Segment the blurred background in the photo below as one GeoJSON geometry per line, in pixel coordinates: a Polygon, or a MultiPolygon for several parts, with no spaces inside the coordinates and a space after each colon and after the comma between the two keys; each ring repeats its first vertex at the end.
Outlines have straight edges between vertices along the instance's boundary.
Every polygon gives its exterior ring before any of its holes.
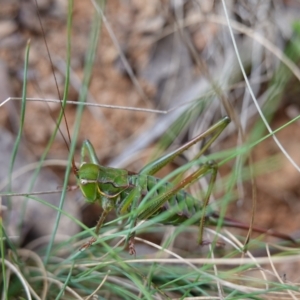
{"type": "MultiPolygon", "coordinates": [[[[300,150],[299,114],[300,2],[295,0],[259,1],[226,1],[226,11],[221,1],[204,0],[200,1],[157,1],[74,1],[71,31],[71,54],[67,54],[67,36],[68,2],[59,0],[38,0],[38,8],[35,1],[0,0],[0,80],[1,102],[10,97],[21,97],[24,71],[24,55],[26,44],[30,38],[29,68],[26,85],[28,98],[49,99],[61,99],[65,82],[67,61],[71,60],[70,83],[67,99],[77,101],[83,89],[88,54],[91,49],[94,57],[86,102],[114,106],[113,108],[87,107],[79,121],[75,116],[76,106],[68,104],[65,113],[72,137],[75,124],[79,124],[80,129],[76,144],[75,159],[80,162],[80,150],[83,140],[89,139],[94,146],[101,164],[138,172],[147,162],[181,145],[208,128],[227,115],[233,120],[205,155],[222,162],[212,202],[216,202],[215,210],[222,210],[221,198],[226,196],[226,215],[250,224],[254,186],[257,191],[255,225],[285,233],[297,238],[299,230],[300,195],[300,150]],[[267,137],[268,132],[260,114],[265,116],[267,124],[274,130],[284,126],[276,135],[283,149],[279,148],[272,137],[267,137]],[[242,72],[247,75],[252,90],[248,89],[242,72]],[[52,61],[52,67],[45,46],[46,38],[52,61]],[[255,186],[251,180],[250,167],[254,170],[255,186]],[[93,49],[94,37],[100,38],[93,49]],[[237,55],[241,59],[243,71],[239,65],[237,55]],[[57,82],[59,94],[54,80],[53,69],[57,82]],[[39,11],[42,28],[36,11],[39,11]],[[231,21],[229,27],[226,13],[231,21]],[[230,149],[232,157],[225,151],[230,149]],[[234,34],[234,43],[230,31],[234,34]]],[[[21,143],[14,170],[35,169],[30,165],[40,160],[56,127],[53,117],[57,117],[61,109],[60,103],[27,102],[21,143]]],[[[7,214],[7,229],[20,245],[26,245],[52,232],[51,224],[55,224],[56,212],[33,201],[28,201],[26,212],[21,209],[23,202],[13,199],[13,214],[7,214]],[[23,218],[22,229],[19,221],[23,218]]],[[[12,180],[12,191],[49,190],[62,186],[68,151],[62,136],[58,133],[45,160],[53,160],[39,174],[35,186],[19,176],[12,180]]],[[[10,157],[20,126],[20,101],[10,101],[0,108],[1,138],[1,189],[6,192],[10,157]]],[[[99,205],[86,206],[80,193],[70,192],[67,196],[64,209],[89,226],[94,226],[101,212],[99,205]]],[[[199,143],[158,176],[163,176],[190,160],[199,152],[203,143],[199,143]]],[[[79,232],[79,226],[65,216],[59,224],[59,237],[71,236],[79,232]]],[[[190,244],[189,237],[176,241],[175,248],[191,251],[197,246],[196,240],[190,244]]],[[[209,177],[199,181],[198,190],[206,190],[209,177]]],[[[44,199],[58,206],[60,194],[44,199]]],[[[160,232],[154,239],[158,243],[165,236],[160,232]]],[[[60,127],[67,139],[66,128],[63,122],[60,127]]],[[[70,176],[70,185],[75,183],[75,176],[70,176]]],[[[140,248],[142,253],[148,253],[147,249],[140,248]]]]}

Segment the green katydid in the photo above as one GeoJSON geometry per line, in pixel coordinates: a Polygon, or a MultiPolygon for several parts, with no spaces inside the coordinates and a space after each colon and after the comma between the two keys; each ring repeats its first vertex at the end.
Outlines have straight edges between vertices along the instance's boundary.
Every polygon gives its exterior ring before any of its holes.
{"type": "MultiPolygon", "coordinates": [[[[205,152],[230,122],[230,118],[226,117],[213,126],[184,145],[171,153],[156,160],[145,166],[138,174],[134,174],[123,169],[116,169],[101,166],[98,160],[94,149],[91,143],[87,140],[83,143],[81,156],[84,158],[87,151],[92,163],[82,163],[79,169],[75,169],[75,174],[78,179],[78,184],[86,200],[91,203],[99,201],[103,209],[103,212],[97,224],[95,233],[98,234],[108,212],[115,208],[119,215],[129,213],[131,209],[136,209],[145,194],[156,184],[159,179],[152,176],[154,174],[166,165],[172,161],[179,155],[196,143],[212,135],[200,152],[199,155],[205,152]]],[[[202,243],[202,239],[205,216],[205,207],[207,206],[217,172],[217,165],[214,161],[209,161],[198,168],[199,169],[178,184],[174,186],[170,183],[166,183],[163,187],[156,191],[156,194],[137,215],[136,219],[139,220],[147,219],[167,209],[172,209],[177,212],[172,217],[165,221],[166,224],[177,224],[190,217],[193,211],[202,209],[203,213],[199,226],[199,243],[202,243]],[[203,204],[184,191],[183,189],[197,180],[208,172],[212,173],[208,190],[203,204]],[[181,201],[186,202],[186,215],[178,210],[177,206],[181,201]]],[[[134,234],[131,234],[129,241],[129,252],[134,255],[134,234]]],[[[92,238],[80,248],[82,249],[87,248],[95,242],[96,238],[92,238]]]]}
{"type": "MultiPolygon", "coordinates": [[[[203,244],[203,232],[205,224],[217,225],[218,219],[218,214],[214,213],[207,214],[206,209],[216,178],[218,167],[217,163],[211,160],[199,166],[197,170],[179,183],[175,185],[167,182],[157,189],[154,194],[145,205],[140,208],[139,205],[144,197],[157,183],[160,179],[152,176],[167,164],[171,162],[179,155],[196,143],[206,139],[206,142],[197,157],[201,156],[219,136],[230,122],[230,117],[224,117],[220,121],[179,148],[169,154],[162,157],[148,164],[137,174],[128,171],[124,169],[118,169],[101,166],[92,145],[88,140],[84,141],[82,148],[81,155],[82,161],[88,153],[90,161],[89,163],[82,162],[80,168],[77,168],[73,160],[73,170],[78,180],[78,184],[87,202],[92,203],[98,201],[102,207],[103,211],[96,226],[95,233],[97,236],[101,228],[108,213],[115,208],[117,215],[123,215],[128,213],[133,210],[137,211],[136,215],[131,222],[131,228],[136,225],[137,221],[151,218],[167,210],[174,212],[162,223],[166,224],[177,225],[192,217],[195,212],[202,211],[201,216],[197,221],[199,226],[199,244],[203,244]],[[203,202],[195,198],[183,190],[206,174],[211,173],[210,181],[203,202]]],[[[248,229],[247,225],[225,218],[222,225],[245,229],[248,229]]],[[[131,232],[128,237],[129,249],[129,254],[135,254],[134,243],[134,232],[131,232]]],[[[97,240],[93,236],[89,241],[82,245],[81,250],[88,248],[97,240]]],[[[289,240],[293,240],[288,236],[283,234],[272,232],[274,236],[289,240]]],[[[267,233],[265,229],[253,228],[255,232],[267,233]]]]}

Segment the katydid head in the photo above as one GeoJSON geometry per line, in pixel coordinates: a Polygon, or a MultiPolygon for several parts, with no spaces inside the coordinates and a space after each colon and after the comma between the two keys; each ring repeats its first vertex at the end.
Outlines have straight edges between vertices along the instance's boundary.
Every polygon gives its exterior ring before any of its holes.
{"type": "Polygon", "coordinates": [[[102,202],[106,199],[110,201],[116,201],[119,196],[123,191],[129,187],[128,178],[128,173],[126,170],[110,168],[104,167],[100,165],[92,163],[83,163],[77,171],[78,184],[83,194],[87,201],[92,203],[97,200],[101,200],[102,202]]]}
{"type": "Polygon", "coordinates": [[[78,184],[84,197],[85,197],[88,202],[95,202],[99,196],[97,181],[99,175],[99,171],[97,167],[97,165],[84,163],[80,167],[76,172],[76,175],[78,179],[78,184]]]}

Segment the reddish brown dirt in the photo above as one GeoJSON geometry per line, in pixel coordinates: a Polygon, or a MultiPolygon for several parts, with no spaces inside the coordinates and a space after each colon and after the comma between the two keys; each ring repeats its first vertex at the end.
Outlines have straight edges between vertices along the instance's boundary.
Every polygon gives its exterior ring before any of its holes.
{"type": "MultiPolygon", "coordinates": [[[[298,199],[299,199],[300,188],[299,183],[300,177],[297,171],[282,153],[272,138],[269,137],[254,148],[252,154],[254,165],[254,172],[259,173],[255,177],[256,188],[257,192],[257,207],[255,217],[255,224],[260,227],[268,228],[289,234],[293,233],[297,236],[298,229],[300,225],[298,218],[300,208],[298,199]],[[263,163],[272,157],[275,160],[270,163],[266,163],[264,168],[262,168],[263,163]]],[[[297,148],[300,141],[300,137],[298,133],[300,124],[296,122],[286,128],[280,131],[276,134],[277,138],[289,154],[299,166],[300,158],[297,148]]],[[[245,191],[247,201],[241,201],[231,206],[229,213],[233,217],[238,218],[241,220],[249,219],[249,214],[252,208],[252,191],[251,184],[247,183],[245,191]]],[[[276,115],[275,120],[271,125],[272,129],[274,130],[286,124],[289,120],[285,113],[279,111],[276,115]]]]}

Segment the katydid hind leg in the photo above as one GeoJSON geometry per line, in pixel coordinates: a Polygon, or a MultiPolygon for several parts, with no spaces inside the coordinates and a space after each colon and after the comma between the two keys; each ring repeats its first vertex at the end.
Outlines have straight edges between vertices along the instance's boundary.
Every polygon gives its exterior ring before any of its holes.
{"type": "Polygon", "coordinates": [[[150,202],[146,204],[142,211],[140,211],[138,215],[138,219],[142,219],[141,220],[149,218],[177,193],[181,190],[189,186],[202,177],[211,172],[211,176],[209,184],[202,206],[202,214],[200,219],[199,228],[199,244],[203,244],[203,232],[205,223],[206,213],[206,208],[209,202],[210,196],[212,192],[216,179],[218,167],[217,163],[213,161],[209,161],[204,164],[200,166],[197,170],[173,187],[169,189],[164,193],[153,198],[152,198],[150,202]]]}
{"type": "Polygon", "coordinates": [[[213,125],[204,132],[200,134],[185,144],[174,151],[148,164],[140,170],[139,174],[143,174],[152,175],[156,173],[165,166],[172,161],[178,156],[188,149],[193,145],[210,136],[212,137],[208,140],[205,144],[201,150],[197,155],[195,159],[200,157],[210,146],[214,142],[227,126],[231,122],[230,117],[226,116],[214,125],[213,125]]]}
{"type": "Polygon", "coordinates": [[[208,188],[206,192],[205,198],[204,198],[203,202],[202,211],[202,215],[200,219],[199,225],[199,229],[198,242],[200,245],[204,243],[203,239],[203,235],[205,223],[206,215],[206,209],[209,203],[210,197],[211,196],[214,185],[215,185],[218,168],[218,166],[215,161],[210,161],[206,164],[209,164],[211,171],[212,174],[211,175],[208,188]]]}

